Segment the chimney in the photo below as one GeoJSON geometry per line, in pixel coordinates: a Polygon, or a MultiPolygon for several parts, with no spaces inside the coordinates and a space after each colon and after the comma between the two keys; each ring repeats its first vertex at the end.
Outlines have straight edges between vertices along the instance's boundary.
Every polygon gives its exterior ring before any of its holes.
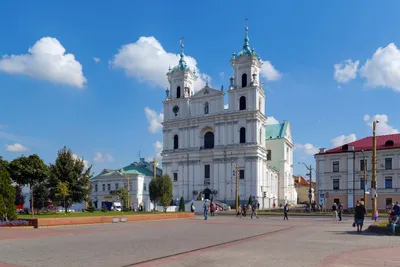
{"type": "Polygon", "coordinates": [[[326,149],[324,148],[320,148],[319,151],[319,153],[325,153],[326,149]]]}

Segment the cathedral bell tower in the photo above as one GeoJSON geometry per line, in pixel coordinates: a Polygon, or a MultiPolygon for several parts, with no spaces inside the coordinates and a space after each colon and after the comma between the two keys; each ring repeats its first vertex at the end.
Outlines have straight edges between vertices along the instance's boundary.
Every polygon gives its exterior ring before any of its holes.
{"type": "Polygon", "coordinates": [[[230,78],[229,97],[229,108],[231,111],[250,110],[259,110],[264,115],[265,97],[259,75],[262,68],[262,63],[261,59],[256,53],[254,48],[250,48],[248,33],[248,28],[246,25],[245,32],[244,43],[242,49],[239,53],[233,53],[232,57],[230,61],[234,72],[234,76],[230,78]]]}
{"type": "Polygon", "coordinates": [[[195,71],[190,70],[185,59],[183,39],[181,39],[181,51],[179,55],[180,59],[179,60],[178,65],[173,68],[169,68],[167,75],[169,84],[169,88],[167,88],[166,93],[166,98],[164,102],[164,120],[182,119],[188,116],[190,111],[189,104],[190,104],[189,99],[191,95],[193,95],[195,83],[198,77],[196,75],[195,71]]]}

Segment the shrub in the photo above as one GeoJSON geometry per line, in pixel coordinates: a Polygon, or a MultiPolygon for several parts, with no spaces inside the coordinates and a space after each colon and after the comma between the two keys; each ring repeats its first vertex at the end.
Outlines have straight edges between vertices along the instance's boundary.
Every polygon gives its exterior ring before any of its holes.
{"type": "Polygon", "coordinates": [[[102,212],[107,212],[108,210],[105,204],[104,204],[101,209],[102,212]]]}
{"type": "Polygon", "coordinates": [[[183,195],[180,199],[180,204],[179,211],[184,212],[185,210],[185,205],[183,195]]]}
{"type": "Polygon", "coordinates": [[[94,212],[95,211],[95,207],[93,206],[88,206],[87,211],[90,212],[94,212]]]}

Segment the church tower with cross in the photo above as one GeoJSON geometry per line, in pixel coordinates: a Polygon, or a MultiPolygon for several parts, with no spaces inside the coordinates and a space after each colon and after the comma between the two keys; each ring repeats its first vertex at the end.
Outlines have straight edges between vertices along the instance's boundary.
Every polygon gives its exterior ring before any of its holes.
{"type": "MultiPolygon", "coordinates": [[[[265,94],[259,76],[262,66],[262,62],[255,49],[250,47],[248,28],[246,27],[242,49],[237,53],[233,53],[230,60],[233,70],[233,75],[230,79],[230,84],[228,90],[212,88],[208,83],[202,88],[195,88],[197,77],[195,71],[190,69],[185,59],[183,42],[181,38],[181,52],[176,66],[168,70],[167,75],[169,86],[166,91],[166,97],[164,101],[163,144],[162,158],[163,172],[171,177],[173,184],[173,197],[174,201],[182,197],[187,201],[194,201],[198,199],[211,199],[220,205],[224,203],[231,205],[235,203],[236,196],[236,173],[238,178],[239,196],[243,203],[251,197],[254,203],[259,202],[261,208],[267,208],[282,203],[279,198],[279,170],[270,166],[268,160],[268,150],[266,146],[266,137],[265,94]],[[224,106],[224,94],[228,94],[228,108],[224,106]],[[237,164],[238,173],[235,172],[237,164]]],[[[292,199],[285,199],[286,202],[293,203],[292,199]]]]}

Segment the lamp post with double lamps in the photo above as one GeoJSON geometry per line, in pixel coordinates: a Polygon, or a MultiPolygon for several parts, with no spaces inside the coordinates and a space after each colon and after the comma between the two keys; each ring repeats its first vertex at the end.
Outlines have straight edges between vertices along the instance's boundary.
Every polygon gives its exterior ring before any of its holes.
{"type": "Polygon", "coordinates": [[[309,201],[310,207],[311,209],[312,199],[312,172],[314,169],[313,170],[311,163],[309,166],[306,164],[302,162],[298,162],[298,164],[303,164],[309,172],[308,174],[310,179],[309,192],[309,201]]]}
{"type": "Polygon", "coordinates": [[[365,157],[364,150],[362,150],[363,160],[364,164],[363,162],[363,178],[364,182],[363,195],[364,203],[365,209],[366,207],[366,211],[367,213],[367,209],[366,206],[367,208],[366,194],[367,178],[366,172],[367,166],[367,162],[365,157]]]}

